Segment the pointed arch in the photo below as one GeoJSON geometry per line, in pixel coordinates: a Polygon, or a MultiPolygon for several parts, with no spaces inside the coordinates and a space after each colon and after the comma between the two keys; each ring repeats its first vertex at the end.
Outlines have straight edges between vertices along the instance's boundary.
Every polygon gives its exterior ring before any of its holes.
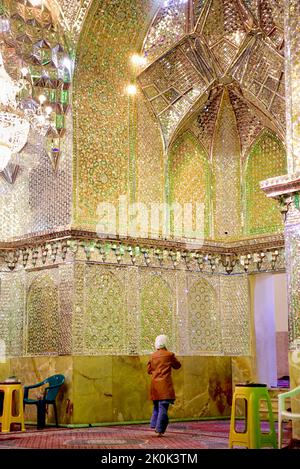
{"type": "Polygon", "coordinates": [[[29,288],[27,299],[27,337],[26,352],[30,355],[34,355],[57,354],[59,349],[59,303],[58,288],[51,276],[47,275],[42,275],[34,279],[29,288]]]}
{"type": "Polygon", "coordinates": [[[208,352],[220,352],[222,348],[221,341],[221,337],[220,320],[218,306],[217,292],[209,282],[202,277],[200,280],[192,284],[188,293],[188,307],[189,329],[189,349],[191,353],[208,352]]]}
{"type": "MultiPolygon", "coordinates": [[[[196,203],[204,204],[204,236],[209,238],[211,226],[211,169],[205,149],[196,137],[189,130],[180,135],[170,148],[168,162],[168,180],[169,184],[168,191],[168,201],[170,206],[174,203],[179,203],[182,207],[190,202],[193,206],[193,223],[194,227],[196,214],[195,210],[196,203]]],[[[173,216],[170,221],[171,232],[175,233],[179,228],[176,224],[176,220],[173,216]]]]}
{"type": "Polygon", "coordinates": [[[279,232],[283,230],[283,224],[277,202],[266,197],[259,185],[260,181],[264,180],[268,178],[282,175],[286,173],[287,169],[286,153],[284,145],[277,135],[268,129],[264,129],[256,139],[250,148],[246,162],[244,173],[243,195],[244,217],[244,230],[245,234],[250,235],[273,233],[279,232]]]}
{"type": "Polygon", "coordinates": [[[174,350],[176,345],[176,327],[173,316],[173,294],[169,285],[160,275],[151,275],[151,277],[146,280],[141,290],[140,297],[140,310],[141,314],[140,337],[140,346],[142,353],[147,353],[153,349],[155,338],[158,335],[163,333],[168,335],[169,339],[169,347],[174,350]]]}
{"type": "Polygon", "coordinates": [[[117,276],[107,269],[103,269],[97,265],[88,266],[87,275],[87,285],[85,301],[86,307],[85,316],[86,314],[84,336],[85,344],[85,352],[94,354],[113,353],[124,353],[127,336],[126,331],[126,303],[124,293],[124,286],[117,276]]]}

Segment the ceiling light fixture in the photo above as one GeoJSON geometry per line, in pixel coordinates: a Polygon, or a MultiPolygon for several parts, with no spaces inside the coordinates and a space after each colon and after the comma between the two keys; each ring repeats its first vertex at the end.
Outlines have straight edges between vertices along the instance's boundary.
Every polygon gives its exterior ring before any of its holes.
{"type": "Polygon", "coordinates": [[[131,56],[131,60],[134,65],[137,66],[141,67],[146,65],[147,63],[147,59],[143,56],[138,54],[134,54],[131,56]]]}
{"type": "Polygon", "coordinates": [[[131,84],[127,86],[127,93],[130,95],[135,95],[137,92],[137,87],[135,85],[131,84]]]}

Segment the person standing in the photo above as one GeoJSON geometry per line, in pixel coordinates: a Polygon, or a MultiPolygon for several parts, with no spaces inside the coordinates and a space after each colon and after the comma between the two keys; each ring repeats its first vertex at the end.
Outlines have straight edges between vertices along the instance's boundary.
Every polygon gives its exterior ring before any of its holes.
{"type": "Polygon", "coordinates": [[[174,353],[167,350],[167,335],[158,335],[155,340],[155,347],[156,351],[152,354],[147,364],[147,370],[151,377],[150,399],[153,401],[153,412],[151,417],[150,426],[157,434],[157,436],[162,436],[165,432],[169,422],[168,413],[169,405],[174,403],[175,399],[175,393],[171,376],[172,368],[177,369],[181,368],[181,364],[177,359],[174,353]]]}

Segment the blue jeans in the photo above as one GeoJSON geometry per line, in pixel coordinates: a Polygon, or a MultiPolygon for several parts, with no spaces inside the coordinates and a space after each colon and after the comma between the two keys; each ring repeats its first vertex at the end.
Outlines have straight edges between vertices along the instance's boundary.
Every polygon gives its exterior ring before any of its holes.
{"type": "Polygon", "coordinates": [[[154,400],[153,403],[153,411],[150,423],[150,427],[156,430],[157,433],[164,433],[166,430],[169,421],[168,414],[168,410],[170,403],[173,403],[173,400],[154,400]]]}

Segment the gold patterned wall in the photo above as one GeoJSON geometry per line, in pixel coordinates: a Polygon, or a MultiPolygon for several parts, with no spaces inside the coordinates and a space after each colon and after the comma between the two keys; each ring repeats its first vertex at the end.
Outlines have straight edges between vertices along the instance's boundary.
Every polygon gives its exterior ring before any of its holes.
{"type": "Polygon", "coordinates": [[[153,344],[157,335],[168,332],[170,339],[169,348],[172,349],[177,345],[177,324],[175,318],[176,305],[174,301],[174,293],[165,279],[161,275],[154,271],[150,273],[145,271],[141,272],[140,309],[140,342],[141,352],[147,352],[153,348],[153,344]]]}
{"type": "MultiPolygon", "coordinates": [[[[117,203],[120,195],[128,195],[128,200],[146,203],[162,203],[168,193],[170,201],[205,203],[205,235],[219,241],[238,240],[244,235],[268,234],[281,229],[273,211],[264,210],[262,219],[253,219],[254,207],[260,202],[264,208],[269,201],[258,199],[257,183],[283,166],[284,154],[281,142],[269,133],[253,145],[249,153],[250,141],[261,128],[266,116],[256,112],[241,92],[238,83],[251,93],[253,76],[243,53],[233,72],[233,83],[222,73],[230,70],[246,30],[235,4],[232,13],[228,1],[194,2],[198,16],[204,7],[209,15],[203,15],[199,27],[198,55],[202,55],[201,36],[203,32],[211,48],[210,54],[196,71],[190,37],[159,60],[148,78],[147,73],[136,83],[142,87],[133,98],[126,94],[127,82],[136,82],[136,74],[130,60],[131,54],[140,51],[145,37],[144,50],[155,57],[158,50],[163,51],[183,35],[186,9],[181,1],[173,0],[155,17],[161,34],[165,26],[170,33],[160,49],[160,38],[151,27],[146,34],[159,2],[148,0],[93,1],[82,32],[77,51],[73,100],[74,122],[74,158],[71,151],[64,154],[56,175],[37,142],[35,152],[38,156],[34,170],[23,174],[0,210],[0,219],[5,238],[69,226],[71,219],[70,195],[73,190],[73,227],[95,230],[98,221],[97,206],[102,201],[117,203]],[[168,117],[161,127],[177,126],[194,103],[197,116],[197,134],[194,138],[188,129],[195,130],[192,124],[195,114],[185,121],[184,131],[167,152],[168,138],[163,142],[159,125],[162,106],[167,106],[168,117]],[[249,154],[245,178],[246,210],[247,229],[242,233],[242,200],[241,167],[245,152],[249,154]],[[200,92],[198,84],[203,83],[203,92],[211,86],[214,78],[219,86],[206,93],[209,98],[206,106],[197,101],[200,92]],[[210,61],[214,56],[218,63],[217,76],[210,61]],[[178,25],[176,32],[163,24],[166,17],[168,25],[178,25]],[[256,162],[262,160],[264,164],[258,172],[256,162]],[[235,47],[229,47],[231,38],[236,40],[235,47]],[[176,9],[184,12],[180,18],[176,16],[176,9]],[[73,188],[70,176],[73,169],[73,188]]],[[[76,264],[63,263],[51,271],[26,271],[26,290],[22,289],[22,279],[12,281],[16,286],[16,300],[9,291],[7,283],[4,291],[3,335],[12,355],[48,353],[88,355],[107,354],[142,354],[151,351],[154,336],[164,329],[171,331],[174,350],[184,354],[249,354],[249,342],[247,282],[242,274],[232,278],[174,269],[176,262],[171,253],[162,248],[157,257],[152,249],[151,255],[157,264],[153,269],[141,266],[145,255],[139,250],[139,265],[125,266],[109,265],[117,250],[109,247],[106,260],[89,263],[78,256],[76,264]],[[168,268],[164,269],[158,266],[159,255],[168,257],[168,268]],[[13,331],[25,341],[13,349],[13,331]],[[17,316],[11,315],[9,303],[13,304],[17,316]]],[[[278,93],[282,94],[282,59],[278,51],[259,43],[249,47],[252,65],[258,52],[260,64],[268,54],[276,79],[272,82],[265,68],[261,76],[259,68],[254,78],[261,86],[255,95],[264,99],[262,107],[271,119],[278,93]]],[[[121,247],[118,263],[125,252],[121,247]]],[[[200,265],[194,256],[191,262],[200,265]]],[[[237,272],[244,271],[241,263],[237,272]]],[[[3,195],[8,190],[4,183],[3,195]]]]}
{"type": "MultiPolygon", "coordinates": [[[[132,172],[136,172],[136,119],[132,115],[135,111],[125,89],[134,77],[130,60],[132,54],[139,52],[146,29],[150,21],[150,10],[157,2],[141,0],[124,0],[116,1],[101,0],[92,4],[82,32],[78,47],[77,64],[74,80],[75,152],[74,177],[74,226],[95,229],[97,222],[97,207],[100,202],[109,202],[117,204],[119,196],[129,194],[129,186],[132,192],[132,172]]],[[[153,158],[160,162],[161,148],[157,142],[151,150],[159,153],[153,158]]],[[[153,127],[153,132],[157,135],[155,123],[148,119],[149,125],[153,127]]],[[[141,155],[142,159],[148,155],[141,155]]],[[[160,177],[158,173],[158,186],[160,177]]]]}
{"type": "Polygon", "coordinates": [[[287,139],[288,167],[288,173],[295,173],[300,171],[300,97],[299,88],[300,62],[299,47],[300,37],[299,26],[300,4],[298,0],[289,0],[285,2],[285,34],[286,46],[285,50],[286,56],[286,75],[287,79],[286,90],[288,98],[286,102],[287,110],[287,139]]]}
{"type": "Polygon", "coordinates": [[[61,355],[71,354],[72,348],[72,328],[74,295],[73,286],[74,276],[72,264],[63,264],[40,269],[19,270],[12,273],[1,272],[0,278],[1,288],[0,339],[5,340],[6,354],[11,357],[16,356],[61,355]]]}
{"type": "Polygon", "coordinates": [[[155,337],[162,332],[169,336],[170,348],[180,355],[250,355],[250,346],[248,281],[245,275],[228,276],[162,268],[105,264],[97,262],[83,262],[78,259],[75,264],[55,265],[39,269],[20,270],[10,275],[1,272],[1,338],[6,343],[6,356],[71,355],[146,355],[152,351],[155,337]]]}
{"type": "Polygon", "coordinates": [[[147,354],[151,352],[156,334],[165,333],[169,334],[171,348],[182,355],[250,355],[250,345],[248,283],[246,275],[237,276],[233,278],[206,274],[198,275],[191,272],[174,272],[162,269],[154,269],[143,267],[119,267],[95,265],[78,266],[81,299],[74,315],[74,322],[82,324],[73,331],[78,347],[74,352],[79,355],[102,354],[147,354]],[[82,336],[83,329],[84,342],[80,342],[78,335],[82,336]],[[124,289],[124,280],[130,288],[124,289]],[[108,282],[104,288],[102,281],[108,282]]]}
{"type": "Polygon", "coordinates": [[[127,329],[126,325],[127,319],[127,314],[125,298],[124,269],[120,269],[113,272],[100,266],[89,265],[86,269],[86,287],[84,301],[85,306],[84,329],[84,338],[86,346],[90,353],[100,354],[105,353],[109,354],[118,350],[119,353],[124,353],[126,349],[127,329]]]}
{"type": "Polygon", "coordinates": [[[245,224],[245,234],[252,235],[281,232],[283,229],[283,224],[282,219],[277,202],[266,197],[259,185],[261,181],[273,176],[278,176],[286,173],[286,154],[284,146],[277,136],[268,130],[264,130],[251,147],[248,156],[245,167],[244,181],[244,202],[245,224]]]}
{"type": "MultiPolygon", "coordinates": [[[[299,194],[296,190],[299,186],[300,156],[300,98],[299,91],[300,83],[299,78],[300,64],[299,43],[300,45],[299,25],[300,3],[296,0],[289,0],[285,2],[285,27],[286,49],[286,70],[287,84],[286,88],[287,96],[287,152],[289,180],[291,182],[295,181],[292,193],[285,201],[287,210],[285,222],[285,238],[288,284],[289,312],[289,328],[290,350],[299,350],[300,328],[300,315],[299,317],[300,305],[299,283],[300,275],[300,243],[299,239],[300,229],[299,194]]],[[[289,360],[294,386],[299,378],[299,372],[296,368],[291,355],[289,360]]],[[[300,432],[298,427],[297,434],[293,436],[299,438],[300,432]]]]}
{"type": "MultiPolygon", "coordinates": [[[[84,25],[77,48],[73,97],[74,130],[70,122],[59,167],[55,173],[37,135],[32,135],[27,150],[32,168],[24,168],[12,187],[5,181],[0,182],[0,191],[3,202],[0,207],[0,238],[5,239],[30,233],[47,232],[70,226],[73,217],[73,226],[95,230],[98,222],[97,206],[102,200],[118,204],[119,195],[128,195],[128,200],[149,203],[163,203],[168,188],[167,171],[167,159],[163,147],[160,106],[154,111],[154,96],[167,107],[167,113],[177,129],[180,118],[189,120],[185,114],[194,104],[198,114],[197,140],[202,143],[210,158],[213,147],[214,183],[213,187],[214,207],[213,223],[209,216],[205,216],[205,235],[209,236],[211,224],[214,229],[214,239],[237,239],[241,236],[240,223],[241,216],[238,154],[248,146],[248,139],[261,127],[262,114],[255,111],[247,96],[240,93],[238,82],[252,92],[252,74],[245,62],[245,53],[241,54],[241,69],[238,61],[236,70],[233,61],[247,29],[239,7],[222,0],[211,2],[184,2],[173,0],[166,5],[156,0],[137,0],[113,2],[102,0],[92,4],[84,25]],[[131,55],[142,49],[148,61],[146,71],[152,69],[151,61],[164,52],[168,54],[160,60],[161,65],[149,79],[132,66],[131,55]],[[176,41],[194,28],[199,37],[197,54],[202,57],[201,67],[195,72],[196,57],[190,54],[192,37],[187,37],[176,53],[176,41]],[[233,82],[208,89],[220,73],[231,68],[234,73],[233,82]],[[126,84],[136,82],[137,74],[144,92],[139,88],[136,97],[127,97],[126,84]],[[199,44],[202,34],[207,40],[212,54],[207,58],[199,44]],[[205,106],[200,98],[199,77],[208,98],[205,106]],[[189,24],[188,3],[196,16],[189,24]],[[193,75],[196,81],[191,81],[192,91],[186,86],[193,75]],[[213,72],[212,60],[221,70],[213,72]],[[72,139],[73,135],[75,144],[73,160],[72,139]],[[73,193],[73,214],[72,209],[71,193],[73,193]],[[215,100],[211,109],[208,104],[215,100]],[[235,45],[230,48],[230,39],[235,45]],[[181,75],[182,68],[187,75],[181,75]],[[224,93],[220,104],[219,97],[224,93]],[[180,94],[182,103],[177,100],[180,94]]],[[[258,61],[270,56],[272,73],[281,79],[276,83],[264,72],[260,78],[258,69],[255,80],[263,85],[261,92],[265,98],[263,108],[271,99],[273,108],[280,93],[282,99],[282,59],[276,49],[261,45],[258,61]]],[[[74,26],[81,11],[85,14],[90,2],[71,2],[69,12],[66,1],[62,4],[66,21],[74,26]]],[[[270,11],[276,24],[269,35],[273,42],[280,17],[280,11],[272,7],[270,11]]],[[[273,23],[267,21],[266,6],[260,26],[263,30],[273,23]]],[[[253,65],[256,59],[254,44],[249,49],[253,65]]],[[[180,193],[186,176],[180,178],[182,182],[173,184],[180,193]]],[[[258,6],[251,5],[250,9],[256,12],[258,6]]],[[[191,121],[185,126],[194,130],[191,121]]],[[[202,184],[200,178],[192,183],[202,184]]]]}
{"type": "Polygon", "coordinates": [[[24,272],[17,272],[15,273],[7,273],[1,275],[0,286],[1,297],[0,322],[0,340],[4,340],[7,355],[12,356],[22,356],[24,352],[24,327],[25,305],[25,300],[26,296],[25,291],[25,277],[24,272]]]}
{"type": "Polygon", "coordinates": [[[192,352],[196,354],[201,350],[207,353],[219,351],[222,354],[222,347],[220,323],[219,292],[219,278],[209,277],[198,280],[196,275],[188,277],[189,284],[188,293],[189,331],[189,347],[192,352]]]}
{"type": "Polygon", "coordinates": [[[213,147],[212,156],[213,160],[214,188],[213,198],[214,208],[214,238],[219,239],[230,239],[239,237],[241,233],[241,197],[240,174],[240,157],[241,151],[239,138],[235,114],[231,103],[227,89],[224,89],[223,95],[216,124],[215,135],[213,142],[213,147]]]}
{"type": "Polygon", "coordinates": [[[31,283],[27,296],[27,306],[26,317],[27,321],[26,346],[26,353],[33,356],[43,354],[57,354],[59,349],[59,303],[58,288],[52,275],[50,274],[37,275],[31,283]]]}
{"type": "MultiPolygon", "coordinates": [[[[159,204],[165,202],[165,164],[162,135],[158,123],[142,93],[138,93],[136,97],[137,101],[137,144],[136,167],[136,195],[135,199],[139,202],[147,204],[155,203],[159,204]]],[[[152,238],[160,234],[152,231],[152,238]]]]}
{"type": "MultiPolygon", "coordinates": [[[[183,207],[186,204],[192,204],[192,229],[195,230],[196,226],[196,204],[203,204],[205,225],[204,223],[204,235],[209,238],[210,232],[210,228],[211,212],[210,208],[211,200],[211,171],[206,152],[200,143],[191,132],[187,131],[178,138],[171,147],[169,154],[168,174],[169,180],[169,204],[178,203],[183,207]]],[[[172,213],[170,222],[171,224],[171,233],[176,234],[179,227],[176,218],[176,214],[172,213]]],[[[189,237],[188,233],[184,233],[184,237],[189,237]]]]}
{"type": "Polygon", "coordinates": [[[226,354],[243,355],[251,355],[251,342],[249,338],[251,335],[251,321],[249,299],[249,280],[246,274],[236,277],[238,276],[222,276],[220,279],[220,295],[222,299],[221,310],[221,315],[222,341],[223,349],[226,354]]]}
{"type": "Polygon", "coordinates": [[[295,204],[295,201],[291,201],[289,207],[285,223],[285,253],[287,265],[288,291],[289,313],[289,342],[290,350],[299,350],[300,332],[300,277],[299,273],[300,269],[300,213],[298,204],[295,204]]]}

